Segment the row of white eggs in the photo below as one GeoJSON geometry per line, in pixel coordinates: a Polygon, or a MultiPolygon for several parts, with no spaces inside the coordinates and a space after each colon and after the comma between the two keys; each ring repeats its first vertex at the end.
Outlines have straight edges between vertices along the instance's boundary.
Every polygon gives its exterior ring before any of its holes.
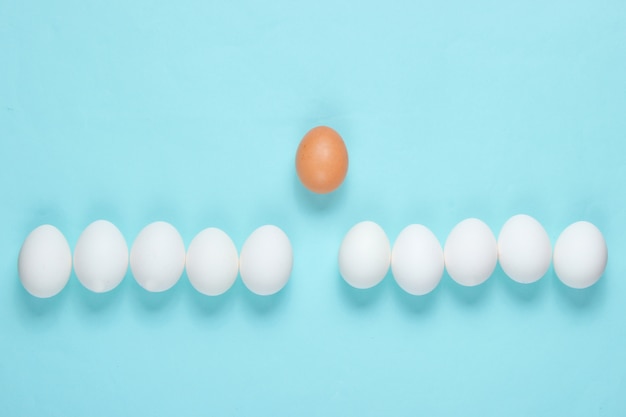
{"type": "MultiPolygon", "coordinates": [[[[244,243],[240,256],[230,237],[220,229],[208,228],[200,232],[192,241],[186,252],[183,240],[179,233],[171,224],[164,222],[154,222],[143,228],[136,238],[129,253],[125,239],[117,227],[108,221],[98,220],[87,227],[80,236],[75,247],[73,260],[74,270],[79,281],[89,290],[100,293],[110,291],[120,284],[127,272],[129,262],[134,278],[143,288],[151,292],[161,292],[170,289],[181,277],[185,268],[191,284],[200,292],[207,295],[219,295],[231,288],[239,272],[246,287],[256,294],[263,295],[274,294],[284,287],[290,277],[293,263],[293,251],[287,235],[277,226],[265,225],[255,230],[244,243]]],[[[18,271],[21,282],[27,291],[36,297],[47,298],[58,294],[65,286],[70,278],[72,267],[72,257],[69,245],[63,234],[54,226],[42,225],[31,232],[25,240],[19,254],[18,271]]]]}
{"type": "MultiPolygon", "coordinates": [[[[360,222],[348,231],[339,249],[339,268],[342,276],[353,288],[370,288],[381,282],[391,266],[392,274],[401,288],[414,295],[427,294],[439,284],[445,267],[452,279],[464,286],[476,286],[486,281],[493,272],[498,261],[506,274],[519,283],[533,283],[546,274],[553,259],[555,272],[562,282],[573,288],[585,288],[595,283],[603,273],[607,262],[607,247],[601,232],[589,222],[577,222],[567,227],[557,239],[553,254],[549,237],[539,222],[528,215],[517,215],[508,220],[503,227],[497,240],[487,225],[478,219],[466,219],[454,227],[447,239],[443,249],[434,234],[424,226],[415,224],[408,226],[399,234],[392,248],[383,229],[371,221],[360,222]]],[[[255,230],[245,242],[238,257],[236,246],[227,234],[216,228],[205,229],[194,238],[186,252],[182,238],[170,223],[156,222],[145,227],[138,235],[129,253],[125,239],[116,226],[106,220],[99,220],[88,226],[80,236],[75,248],[73,263],[76,276],[85,287],[95,292],[107,292],[118,286],[126,274],[129,264],[136,281],[145,289],[152,292],[166,291],[178,281],[186,267],[190,283],[200,292],[207,295],[220,295],[231,287],[239,272],[247,288],[258,295],[271,295],[281,290],[290,278],[293,262],[293,251],[287,235],[276,226],[266,225],[255,230]]],[[[52,225],[43,225],[34,230],[25,240],[19,255],[18,270],[23,285],[34,296],[45,298],[53,296],[60,292],[68,282],[72,267],[72,255],[67,241],[61,232],[52,225]]]]}
{"type": "Polygon", "coordinates": [[[592,223],[582,221],[571,224],[560,235],[555,244],[553,254],[549,236],[541,224],[531,216],[521,214],[512,217],[503,225],[497,240],[489,227],[479,219],[472,218],[464,220],[455,226],[448,236],[443,249],[434,234],[426,226],[411,224],[401,231],[392,248],[384,230],[374,222],[367,221],[356,224],[346,234],[339,251],[339,266],[342,277],[353,287],[364,289],[373,287],[382,281],[391,266],[393,277],[401,288],[410,294],[423,295],[432,291],[440,282],[445,268],[452,279],[463,286],[476,286],[486,281],[493,274],[498,260],[506,275],[515,281],[527,284],[537,281],[546,274],[552,260],[556,275],[567,286],[580,289],[593,285],[603,275],[608,259],[607,245],[602,234],[592,223]]]}

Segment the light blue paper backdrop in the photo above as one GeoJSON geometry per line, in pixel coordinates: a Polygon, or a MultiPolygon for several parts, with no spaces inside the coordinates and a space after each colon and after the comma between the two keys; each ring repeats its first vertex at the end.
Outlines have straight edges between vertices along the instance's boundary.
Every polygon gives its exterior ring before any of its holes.
{"type": "Polygon", "coordinates": [[[395,416],[626,416],[626,160],[626,3],[619,1],[336,2],[72,1],[0,1],[0,414],[8,416],[170,416],[174,415],[395,416]],[[83,228],[100,217],[114,221],[131,244],[140,229],[151,221],[166,220],[177,226],[187,245],[199,230],[212,225],[227,231],[239,249],[251,231],[268,222],[282,227],[293,242],[295,261],[290,283],[274,298],[253,297],[239,280],[226,295],[210,299],[194,292],[185,275],[171,291],[156,295],[141,290],[129,273],[120,287],[105,296],[88,293],[73,275],[66,289],[54,299],[38,300],[27,294],[17,279],[17,256],[23,239],[35,226],[50,222],[62,230],[73,248],[83,228]],[[336,256],[342,237],[353,224],[368,219],[380,223],[392,242],[405,225],[422,222],[443,242],[454,225],[466,217],[480,217],[497,233],[507,218],[522,212],[540,219],[553,241],[568,224],[583,219],[595,223],[605,235],[609,249],[609,266],[599,284],[583,292],[565,288],[551,272],[535,285],[513,284],[498,267],[491,279],[478,288],[460,288],[446,274],[437,290],[422,299],[403,294],[389,274],[380,286],[368,291],[353,290],[339,278],[336,256]],[[341,189],[328,197],[314,196],[302,188],[294,173],[296,145],[307,130],[320,123],[332,126],[344,136],[350,155],[350,173],[341,189]]]}

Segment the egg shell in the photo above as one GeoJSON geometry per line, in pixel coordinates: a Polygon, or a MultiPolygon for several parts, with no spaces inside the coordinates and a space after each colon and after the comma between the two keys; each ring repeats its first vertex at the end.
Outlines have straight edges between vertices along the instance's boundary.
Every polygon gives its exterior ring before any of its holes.
{"type": "Polygon", "coordinates": [[[424,295],[434,290],[441,280],[444,269],[444,260],[443,251],[437,238],[427,227],[417,224],[413,224],[404,228],[397,237],[392,249],[391,260],[391,269],[395,280],[402,289],[413,295],[424,295]]]}
{"type": "Polygon", "coordinates": [[[210,296],[216,296],[224,293],[232,286],[237,278],[239,262],[237,250],[231,238],[223,231],[217,228],[212,227],[203,230],[195,236],[188,248],[186,259],[186,269],[188,278],[194,288],[201,293],[210,296]]]}
{"type": "Polygon", "coordinates": [[[250,291],[256,294],[265,296],[274,294],[281,290],[287,283],[290,277],[293,265],[293,250],[288,237],[279,227],[272,225],[264,225],[253,231],[244,243],[240,255],[240,274],[243,282],[250,291]]]}
{"type": "Polygon", "coordinates": [[[540,223],[533,217],[523,214],[511,217],[503,226],[498,237],[498,255],[500,264],[505,274],[515,281],[521,283],[531,283],[535,282],[545,275],[550,266],[552,255],[552,249],[550,239],[546,231],[540,223]]]}
{"type": "Polygon", "coordinates": [[[26,238],[20,250],[18,261],[18,275],[23,286],[31,295],[41,298],[49,298],[59,293],[66,285],[70,277],[72,266],[72,259],[70,247],[64,235],[55,227],[51,225],[42,225],[33,230],[26,238]]]}
{"type": "Polygon", "coordinates": [[[562,232],[555,243],[553,261],[556,275],[565,285],[577,289],[584,289],[596,283],[604,273],[608,260],[608,249],[601,231],[591,223],[584,220],[570,225],[562,232]]]}
{"type": "Polygon", "coordinates": [[[109,292],[120,284],[127,272],[129,260],[128,246],[124,237],[117,227],[109,221],[103,220],[98,220],[87,226],[80,236],[74,250],[74,270],[79,281],[88,289],[97,293],[109,292]]]}
{"type": "Polygon", "coordinates": [[[325,194],[333,191],[339,187],[346,177],[348,169],[348,153],[344,141],[336,131],[326,126],[319,126],[312,129],[304,136],[299,145],[296,155],[296,172],[304,186],[313,192],[325,194]]]}
{"type": "Polygon", "coordinates": [[[483,283],[491,276],[497,264],[498,252],[496,239],[489,227],[479,219],[471,218],[462,221],[453,228],[446,241],[444,249],[445,266],[451,278],[458,283],[464,286],[475,286],[483,283]]]}
{"type": "Polygon", "coordinates": [[[145,290],[152,292],[161,292],[169,289],[176,284],[184,270],[186,253],[184,243],[178,231],[171,224],[161,221],[150,224],[140,231],[133,244],[130,255],[130,266],[135,279],[145,290]]]}
{"type": "Polygon", "coordinates": [[[340,246],[338,259],[340,274],[347,283],[358,289],[365,289],[373,287],[381,282],[386,275],[390,266],[391,252],[390,243],[383,229],[377,224],[371,221],[363,221],[353,226],[346,234],[340,246]]]}

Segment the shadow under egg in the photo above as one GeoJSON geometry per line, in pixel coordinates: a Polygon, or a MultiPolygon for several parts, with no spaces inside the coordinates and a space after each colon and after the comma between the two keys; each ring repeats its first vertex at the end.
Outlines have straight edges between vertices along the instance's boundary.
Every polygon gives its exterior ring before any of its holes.
{"type": "Polygon", "coordinates": [[[474,306],[484,302],[494,286],[494,278],[493,274],[484,282],[475,286],[465,286],[458,283],[452,279],[447,271],[445,271],[439,286],[443,286],[445,290],[449,292],[460,303],[467,306],[474,306]]]}
{"type": "Polygon", "coordinates": [[[180,298],[182,291],[182,287],[181,283],[182,277],[169,289],[161,292],[152,292],[145,289],[140,285],[137,282],[131,275],[132,282],[129,289],[133,299],[132,303],[136,306],[137,309],[150,312],[162,311],[172,306],[177,298],[180,298]]]}
{"type": "Polygon", "coordinates": [[[316,214],[322,214],[337,207],[344,201],[348,186],[348,179],[344,180],[344,182],[338,189],[326,194],[318,194],[307,189],[302,183],[296,173],[294,173],[292,182],[295,196],[298,206],[303,210],[309,213],[316,214]]]}
{"type": "Polygon", "coordinates": [[[407,313],[417,315],[423,315],[428,314],[433,311],[434,308],[439,299],[440,287],[440,283],[429,293],[422,295],[414,295],[407,292],[398,285],[392,275],[389,279],[393,280],[392,287],[392,291],[394,298],[402,310],[407,313]]]}
{"type": "MultiPolygon", "coordinates": [[[[252,292],[242,283],[238,287],[239,293],[243,298],[247,309],[255,314],[255,315],[264,316],[275,314],[285,306],[290,295],[290,290],[291,286],[288,280],[288,282],[282,289],[275,293],[270,295],[259,295],[252,292]]],[[[294,279],[291,276],[289,280],[294,279]]]]}
{"type": "Polygon", "coordinates": [[[347,283],[338,271],[336,275],[336,280],[341,296],[348,304],[351,308],[358,309],[362,309],[367,308],[378,303],[381,298],[384,291],[384,287],[389,279],[390,272],[388,272],[381,282],[373,287],[365,289],[356,288],[347,283]]]}
{"type": "Polygon", "coordinates": [[[76,292],[76,297],[78,297],[78,303],[82,311],[89,313],[100,313],[120,305],[123,294],[127,289],[128,281],[133,279],[128,272],[123,279],[116,287],[109,291],[101,293],[94,292],[83,286],[73,273],[73,278],[79,288],[76,292]]]}
{"type": "Polygon", "coordinates": [[[185,297],[189,304],[193,313],[194,314],[204,317],[215,316],[220,314],[233,306],[235,298],[240,289],[240,280],[236,280],[230,288],[220,295],[207,295],[202,293],[195,289],[189,280],[186,273],[185,273],[182,279],[186,283],[181,283],[185,288],[185,297]]]}
{"type": "Polygon", "coordinates": [[[537,303],[540,298],[545,294],[551,274],[551,269],[540,279],[532,283],[521,283],[513,280],[504,272],[499,263],[490,280],[496,280],[497,283],[504,288],[504,292],[515,302],[526,304],[532,304],[537,303]]]}
{"type": "Polygon", "coordinates": [[[565,301],[565,305],[569,308],[576,311],[585,311],[596,310],[602,306],[607,296],[607,289],[610,282],[610,273],[605,272],[596,283],[587,288],[579,289],[569,287],[559,280],[555,273],[553,272],[542,279],[548,279],[552,281],[559,299],[565,301]]]}
{"type": "Polygon", "coordinates": [[[66,305],[70,290],[70,282],[57,294],[49,298],[41,298],[31,295],[24,287],[19,279],[19,275],[16,270],[14,276],[14,286],[15,295],[17,300],[18,312],[18,317],[28,320],[43,320],[47,321],[55,319],[66,305]]]}

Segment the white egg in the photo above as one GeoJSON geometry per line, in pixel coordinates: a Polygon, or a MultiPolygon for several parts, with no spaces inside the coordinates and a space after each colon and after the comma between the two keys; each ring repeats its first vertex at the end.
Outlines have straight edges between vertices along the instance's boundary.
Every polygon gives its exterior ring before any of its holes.
{"type": "Polygon", "coordinates": [[[287,283],[291,274],[293,263],[293,252],[291,244],[286,234],[279,227],[272,225],[264,225],[253,232],[244,243],[240,256],[240,272],[242,280],[248,289],[257,295],[272,295],[281,290],[287,283]]]}
{"type": "Polygon", "coordinates": [[[597,282],[604,272],[608,259],[608,249],[604,238],[600,230],[593,224],[585,221],[581,221],[570,225],[564,230],[558,238],[555,245],[553,259],[555,272],[559,279],[567,286],[578,289],[586,288],[597,282]]]}
{"type": "Polygon", "coordinates": [[[18,271],[19,277],[25,289],[35,297],[48,298],[58,294],[66,285],[70,277],[72,266],[72,259],[70,247],[63,234],[55,227],[51,225],[42,225],[33,230],[26,238],[19,253],[18,264],[18,271]]]}
{"type": "Polygon", "coordinates": [[[207,228],[202,231],[193,239],[188,248],[186,260],[186,269],[189,280],[195,289],[206,295],[216,296],[226,292],[234,283],[238,273],[238,255],[236,247],[230,237],[224,232],[217,228],[207,228]]]}
{"type": "Polygon", "coordinates": [[[423,295],[433,291],[440,281],[444,271],[444,258],[441,246],[435,235],[424,225],[412,224],[403,229],[394,243],[391,256],[391,267],[394,278],[400,287],[407,292],[414,295],[423,295]]]}
{"type": "Polygon", "coordinates": [[[549,237],[542,225],[531,216],[521,214],[512,217],[504,224],[498,237],[498,253],[500,265],[505,273],[513,280],[520,283],[532,283],[544,276],[549,269],[552,255],[552,249],[549,237]]]}
{"type": "Polygon", "coordinates": [[[128,246],[122,234],[115,225],[105,220],[98,220],[87,226],[78,239],[74,252],[74,270],[79,281],[88,289],[97,293],[102,293],[110,291],[119,285],[127,272],[129,259],[128,246]]]}
{"type": "Polygon", "coordinates": [[[340,247],[338,259],[340,274],[347,283],[356,288],[365,289],[373,287],[382,281],[389,269],[391,256],[390,243],[383,229],[377,224],[371,221],[364,221],[355,225],[348,231],[343,240],[340,247]]]}
{"type": "Polygon", "coordinates": [[[186,253],[184,243],[178,231],[169,223],[159,221],[147,225],[136,238],[130,251],[130,267],[137,282],[146,290],[152,292],[161,292],[170,289],[180,278],[184,270],[186,253]]]}
{"type": "Polygon", "coordinates": [[[486,281],[492,275],[497,263],[497,243],[495,237],[489,227],[479,219],[469,218],[461,222],[454,227],[447,238],[444,249],[445,266],[451,278],[458,283],[465,286],[476,286],[486,281]]]}

